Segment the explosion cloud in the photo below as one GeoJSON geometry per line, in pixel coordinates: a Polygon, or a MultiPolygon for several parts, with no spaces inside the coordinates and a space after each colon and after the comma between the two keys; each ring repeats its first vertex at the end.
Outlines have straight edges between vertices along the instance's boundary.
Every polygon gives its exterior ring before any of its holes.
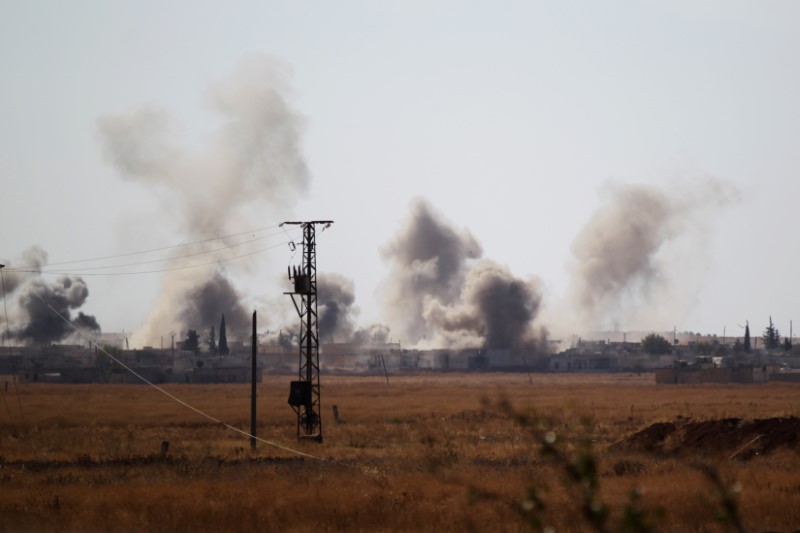
{"type": "Polygon", "coordinates": [[[318,325],[320,334],[325,336],[322,340],[347,341],[351,340],[355,326],[352,314],[355,297],[354,286],[352,282],[337,274],[319,274],[317,282],[318,314],[318,325]]]}
{"type": "MultiPolygon", "coordinates": [[[[74,333],[74,328],[90,332],[100,332],[100,327],[95,317],[79,311],[75,319],[72,314],[83,306],[89,295],[88,287],[83,279],[77,276],[62,276],[52,283],[41,277],[41,267],[47,263],[48,253],[40,247],[35,246],[24,251],[17,267],[9,261],[2,261],[6,266],[3,276],[6,297],[14,298],[9,309],[9,328],[11,337],[26,343],[45,344],[64,340],[74,333]],[[55,315],[54,310],[62,316],[55,315]]],[[[3,326],[2,331],[5,336],[6,330],[3,326]]],[[[1,319],[5,322],[5,314],[1,319]]]]}
{"type": "Polygon", "coordinates": [[[20,321],[25,324],[21,329],[12,332],[12,336],[25,342],[48,343],[59,341],[69,336],[74,330],[64,319],[78,329],[99,332],[100,328],[94,317],[80,312],[76,318],[72,319],[72,311],[76,310],[84,304],[89,294],[88,288],[82,278],[65,276],[52,283],[48,283],[42,279],[35,279],[28,282],[21,290],[18,301],[21,313],[20,321]],[[61,316],[57,316],[53,311],[54,310],[61,316]]]}
{"type": "Polygon", "coordinates": [[[224,314],[226,319],[226,327],[234,331],[246,331],[252,321],[249,314],[240,303],[240,296],[230,281],[221,272],[217,271],[212,274],[208,281],[192,288],[187,294],[180,313],[181,320],[187,324],[199,324],[204,328],[217,327],[220,322],[221,315],[224,314]]]}
{"type": "Polygon", "coordinates": [[[476,347],[497,348],[533,348],[533,324],[542,301],[537,281],[517,278],[507,268],[487,259],[478,260],[482,254],[481,246],[468,231],[455,229],[437,213],[426,201],[419,199],[412,202],[410,218],[383,251],[384,258],[390,262],[390,277],[386,287],[386,305],[393,324],[399,325],[402,333],[414,343],[459,348],[476,347]]]}
{"type": "Polygon", "coordinates": [[[510,348],[515,349],[535,347],[532,325],[542,303],[538,283],[534,280],[527,281],[515,277],[508,269],[489,260],[484,259],[476,263],[468,272],[458,303],[446,305],[435,299],[428,300],[425,310],[425,318],[438,327],[438,337],[444,340],[446,345],[460,347],[510,348]]]}
{"type": "Polygon", "coordinates": [[[448,223],[423,199],[415,199],[411,205],[411,211],[407,222],[398,233],[382,250],[383,257],[390,265],[389,279],[385,287],[386,293],[385,307],[389,322],[399,328],[400,335],[412,344],[431,336],[433,330],[423,317],[427,299],[434,299],[445,305],[450,305],[458,299],[464,279],[469,258],[481,256],[483,250],[469,231],[455,229],[448,223]]]}
{"type": "Polygon", "coordinates": [[[327,273],[318,275],[317,289],[318,293],[318,325],[322,341],[368,343],[384,343],[389,341],[389,327],[381,324],[375,324],[365,327],[356,327],[356,321],[357,309],[354,305],[355,299],[354,285],[352,281],[340,275],[327,273]]]}
{"type": "MultiPolygon", "coordinates": [[[[274,213],[288,209],[307,188],[310,180],[309,173],[300,151],[301,120],[287,102],[289,69],[275,59],[262,55],[255,55],[246,59],[229,79],[213,87],[211,102],[221,121],[219,129],[202,150],[194,151],[182,147],[174,140],[172,120],[166,111],[150,106],[128,115],[101,117],[97,124],[105,156],[124,178],[135,181],[167,195],[171,211],[178,210],[185,236],[192,241],[204,239],[211,235],[226,235],[242,229],[246,223],[246,209],[269,207],[274,213]]],[[[243,324],[240,318],[247,314],[230,280],[230,271],[211,266],[174,272],[165,276],[162,291],[144,326],[135,336],[139,343],[154,342],[164,331],[206,327],[217,322],[224,311],[234,334],[243,324]]],[[[202,252],[210,246],[197,244],[190,252],[202,252]]]]}
{"type": "MultiPolygon", "coordinates": [[[[696,265],[695,271],[702,270],[702,262],[705,256],[705,239],[709,218],[718,208],[727,204],[736,197],[736,191],[725,182],[710,177],[668,190],[653,186],[636,184],[612,184],[607,187],[605,202],[593,215],[574,241],[572,247],[575,260],[572,272],[572,299],[585,326],[596,328],[618,327],[622,321],[630,328],[637,314],[657,316],[657,310],[646,308],[654,302],[676,302],[678,291],[674,291],[670,273],[675,270],[676,256],[680,256],[679,261],[696,265]],[[681,254],[674,253],[678,244],[684,245],[681,254]]],[[[691,292],[685,280],[680,293],[691,292]]]]}
{"type": "Polygon", "coordinates": [[[11,294],[24,283],[25,279],[37,274],[41,272],[42,265],[46,264],[48,256],[47,252],[38,246],[34,246],[22,252],[20,267],[24,272],[14,271],[15,264],[7,260],[2,261],[2,264],[6,265],[7,269],[4,273],[3,281],[5,290],[7,294],[11,294]]]}

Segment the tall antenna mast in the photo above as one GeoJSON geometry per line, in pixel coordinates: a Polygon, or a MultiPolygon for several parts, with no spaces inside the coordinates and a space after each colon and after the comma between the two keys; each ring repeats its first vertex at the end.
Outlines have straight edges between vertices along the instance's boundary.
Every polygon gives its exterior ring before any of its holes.
{"type": "Polygon", "coordinates": [[[334,221],[325,221],[284,222],[280,225],[300,225],[303,231],[303,265],[288,267],[288,278],[294,282],[294,291],[284,293],[290,295],[300,319],[299,362],[298,380],[291,382],[290,393],[288,402],[297,413],[297,439],[311,439],[321,443],[323,439],[322,430],[319,369],[319,343],[317,302],[316,257],[315,233],[317,225],[324,225],[323,230],[329,227],[334,221]]]}

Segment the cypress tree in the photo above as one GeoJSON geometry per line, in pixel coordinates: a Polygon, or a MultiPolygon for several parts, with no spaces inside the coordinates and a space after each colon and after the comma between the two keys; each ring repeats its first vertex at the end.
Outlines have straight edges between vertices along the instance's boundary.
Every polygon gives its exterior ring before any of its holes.
{"type": "Polygon", "coordinates": [[[216,338],[215,333],[214,326],[212,325],[208,336],[207,343],[209,349],[209,353],[216,355],[218,351],[216,338]]]}
{"type": "Polygon", "coordinates": [[[229,349],[227,343],[226,331],[225,326],[225,318],[223,313],[222,315],[219,329],[219,333],[218,350],[220,355],[225,356],[229,355],[229,349]]]}
{"type": "Polygon", "coordinates": [[[770,315],[769,320],[769,325],[764,331],[763,336],[765,348],[770,349],[775,349],[780,347],[780,335],[778,330],[773,324],[772,320],[770,315]]]}
{"type": "Polygon", "coordinates": [[[186,339],[184,341],[183,350],[193,352],[196,356],[199,352],[199,336],[196,330],[188,330],[186,339]]]}
{"type": "Polygon", "coordinates": [[[744,339],[744,344],[743,348],[744,352],[749,353],[751,350],[751,343],[749,325],[749,320],[746,324],[745,334],[744,339]]]}

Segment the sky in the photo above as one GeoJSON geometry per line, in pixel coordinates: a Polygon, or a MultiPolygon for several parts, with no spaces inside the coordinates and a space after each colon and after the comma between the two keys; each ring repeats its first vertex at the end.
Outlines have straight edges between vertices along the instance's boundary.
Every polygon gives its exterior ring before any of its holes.
{"type": "MultiPolygon", "coordinates": [[[[39,245],[53,262],[109,256],[219,236],[200,227],[188,229],[177,205],[188,180],[171,189],[127,177],[111,159],[102,121],[154,108],[168,115],[172,140],[200,160],[220,126],[220,87],[254,57],[268,58],[297,125],[299,156],[307,168],[308,182],[295,196],[253,201],[221,216],[240,222],[217,226],[242,230],[273,226],[284,220],[332,219],[336,224],[318,236],[318,271],[339,274],[353,281],[360,323],[383,320],[381,289],[390,271],[385,248],[405,223],[416,199],[423,198],[449,225],[468,230],[490,259],[520,277],[538,279],[542,293],[541,321],[557,335],[568,336],[576,325],[569,301],[580,256],[575,244],[621,186],[645,186],[693,206],[678,214],[686,223],[667,236],[656,276],[670,282],[602,327],[738,334],[746,320],[759,332],[771,316],[782,333],[799,314],[796,275],[800,251],[795,211],[800,193],[800,144],[799,3],[791,1],[423,2],[213,1],[62,2],[0,0],[0,202],[0,259],[19,264],[26,249],[39,245]],[[700,185],[710,180],[723,186],[725,199],[700,185]]],[[[85,277],[89,294],[81,310],[96,316],[105,332],[141,329],[165,286],[163,273],[85,277]]],[[[235,273],[236,285],[256,307],[286,291],[284,269],[293,258],[288,246],[269,250],[235,273]]]]}

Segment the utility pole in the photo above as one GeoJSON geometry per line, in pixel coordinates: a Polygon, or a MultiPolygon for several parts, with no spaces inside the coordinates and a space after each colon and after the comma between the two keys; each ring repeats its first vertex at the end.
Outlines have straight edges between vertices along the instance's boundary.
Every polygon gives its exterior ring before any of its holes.
{"type": "Polygon", "coordinates": [[[257,412],[257,338],[256,328],[257,324],[257,315],[255,310],[252,316],[252,330],[251,353],[251,427],[250,431],[251,437],[250,439],[251,449],[256,450],[257,412]]]}
{"type": "Polygon", "coordinates": [[[8,316],[6,298],[6,294],[5,290],[3,273],[2,269],[6,266],[4,264],[0,264],[0,283],[2,283],[3,300],[5,312],[5,324],[6,328],[5,335],[5,340],[4,345],[7,345],[10,341],[10,334],[8,320],[8,316]]]}
{"type": "Polygon", "coordinates": [[[334,222],[327,220],[300,222],[285,222],[280,225],[299,225],[303,231],[303,264],[299,266],[289,266],[288,276],[294,283],[294,290],[285,294],[290,295],[301,322],[299,348],[299,365],[298,380],[291,383],[290,394],[288,402],[297,413],[297,439],[310,439],[321,443],[323,439],[322,430],[319,371],[319,335],[318,328],[316,262],[316,225],[323,225],[323,231],[334,222]]]}

